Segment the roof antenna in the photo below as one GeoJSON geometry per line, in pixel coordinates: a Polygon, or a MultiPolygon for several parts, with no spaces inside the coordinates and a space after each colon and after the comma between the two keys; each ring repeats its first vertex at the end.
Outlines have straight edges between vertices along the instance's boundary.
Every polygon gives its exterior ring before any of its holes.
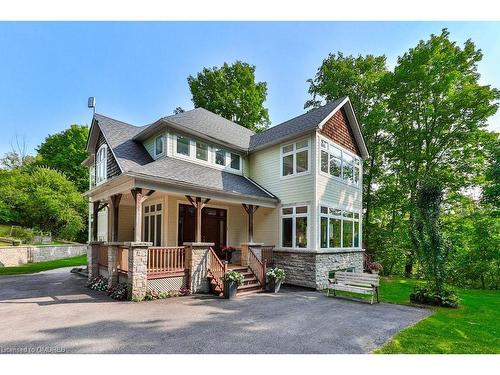
{"type": "Polygon", "coordinates": [[[88,108],[92,108],[93,109],[93,113],[95,116],[95,110],[96,102],[95,97],[89,97],[88,100],[88,108]]]}

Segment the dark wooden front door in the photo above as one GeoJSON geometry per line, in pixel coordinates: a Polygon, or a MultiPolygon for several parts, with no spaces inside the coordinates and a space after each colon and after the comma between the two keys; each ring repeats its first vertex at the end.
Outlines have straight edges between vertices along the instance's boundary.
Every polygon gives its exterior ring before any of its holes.
{"type": "MultiPolygon", "coordinates": [[[[214,248],[218,253],[227,243],[227,210],[207,207],[202,209],[202,215],[201,242],[214,242],[214,248]]],[[[182,246],[184,242],[194,242],[196,229],[195,224],[196,209],[190,205],[180,204],[179,209],[178,234],[178,245],[182,246]]]]}

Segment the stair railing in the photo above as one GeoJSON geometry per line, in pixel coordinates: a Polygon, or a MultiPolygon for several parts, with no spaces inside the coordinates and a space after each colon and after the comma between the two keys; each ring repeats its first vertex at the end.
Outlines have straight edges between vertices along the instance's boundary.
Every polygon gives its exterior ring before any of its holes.
{"type": "Polygon", "coordinates": [[[214,280],[216,284],[220,289],[223,293],[224,285],[223,278],[227,271],[227,264],[222,262],[218,257],[213,249],[210,246],[208,256],[208,273],[214,280]]]}
{"type": "Polygon", "coordinates": [[[248,265],[249,267],[255,275],[263,289],[265,288],[266,280],[266,273],[267,263],[265,259],[262,263],[257,257],[252,249],[249,249],[249,261],[248,265]]]}

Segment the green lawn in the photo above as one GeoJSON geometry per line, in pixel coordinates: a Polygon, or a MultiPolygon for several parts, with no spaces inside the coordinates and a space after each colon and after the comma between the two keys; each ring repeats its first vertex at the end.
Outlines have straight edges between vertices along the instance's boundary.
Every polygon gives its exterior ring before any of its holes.
{"type": "MultiPolygon", "coordinates": [[[[383,347],[375,351],[375,353],[405,353],[409,354],[456,353],[464,354],[469,353],[500,353],[500,291],[493,291],[462,289],[457,289],[460,299],[460,306],[456,309],[434,307],[432,315],[413,326],[405,329],[395,336],[383,347]]],[[[403,304],[410,304],[409,295],[417,281],[409,279],[391,278],[385,278],[381,279],[380,300],[383,302],[403,304]]]]}
{"type": "Polygon", "coordinates": [[[29,263],[25,265],[13,267],[6,267],[0,268],[0,275],[7,275],[26,274],[39,272],[63,267],[80,266],[86,265],[87,261],[86,254],[81,256],[73,257],[50,261],[34,263],[29,263]]]}

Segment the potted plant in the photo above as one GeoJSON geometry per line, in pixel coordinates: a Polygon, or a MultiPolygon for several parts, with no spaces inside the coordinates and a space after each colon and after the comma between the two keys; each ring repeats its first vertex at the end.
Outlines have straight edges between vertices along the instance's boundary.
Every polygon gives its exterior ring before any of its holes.
{"type": "Polygon", "coordinates": [[[225,274],[223,278],[224,286],[224,298],[229,299],[233,298],[237,293],[238,286],[242,285],[244,278],[243,274],[240,273],[235,271],[230,271],[225,274]]]}
{"type": "Polygon", "coordinates": [[[280,289],[281,285],[285,278],[285,274],[284,270],[277,267],[273,268],[270,268],[266,273],[267,280],[266,285],[266,290],[274,293],[278,293],[280,289]]]}
{"type": "Polygon", "coordinates": [[[224,259],[229,263],[230,263],[232,257],[232,253],[237,249],[231,246],[226,246],[221,249],[222,254],[224,259]]]}
{"type": "Polygon", "coordinates": [[[380,263],[376,262],[371,262],[369,266],[370,272],[373,274],[377,274],[381,271],[383,270],[383,266],[380,263]]]}

